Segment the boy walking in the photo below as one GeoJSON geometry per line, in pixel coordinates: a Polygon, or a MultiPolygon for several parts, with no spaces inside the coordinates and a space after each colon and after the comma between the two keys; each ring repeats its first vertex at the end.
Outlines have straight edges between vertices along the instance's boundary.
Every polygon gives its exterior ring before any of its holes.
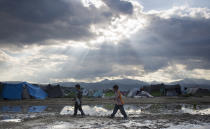
{"type": "Polygon", "coordinates": [[[82,116],[84,116],[85,115],[82,109],[82,100],[81,102],[82,98],[82,91],[80,89],[80,85],[79,84],[75,85],[76,90],[75,99],[74,113],[74,116],[78,115],[77,114],[78,108],[79,110],[80,111],[82,116]]]}
{"type": "Polygon", "coordinates": [[[124,117],[124,119],[127,119],[128,118],[123,106],[124,105],[124,101],[122,99],[122,95],[120,91],[119,90],[118,91],[119,87],[118,85],[114,85],[113,88],[113,89],[115,93],[115,105],[112,115],[111,113],[111,118],[115,118],[114,117],[118,110],[119,109],[121,113],[124,117]]]}

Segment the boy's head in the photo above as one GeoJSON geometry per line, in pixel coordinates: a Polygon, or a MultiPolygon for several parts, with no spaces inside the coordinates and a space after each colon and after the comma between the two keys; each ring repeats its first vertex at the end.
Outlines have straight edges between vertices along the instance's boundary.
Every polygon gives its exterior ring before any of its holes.
{"type": "Polygon", "coordinates": [[[120,88],[119,87],[118,85],[114,85],[113,87],[114,91],[116,91],[120,88]]]}
{"type": "Polygon", "coordinates": [[[78,84],[77,84],[74,86],[78,89],[80,89],[80,85],[78,84]]]}
{"type": "Polygon", "coordinates": [[[142,86],[140,89],[140,91],[143,91],[144,90],[142,86]]]}

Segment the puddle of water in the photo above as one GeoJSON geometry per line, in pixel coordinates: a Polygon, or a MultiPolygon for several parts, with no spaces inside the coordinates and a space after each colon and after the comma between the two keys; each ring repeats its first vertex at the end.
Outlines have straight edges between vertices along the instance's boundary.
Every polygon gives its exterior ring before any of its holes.
{"type": "Polygon", "coordinates": [[[200,105],[196,106],[188,105],[189,106],[184,105],[182,108],[183,113],[187,113],[195,115],[195,114],[204,115],[210,115],[210,108],[208,107],[207,106],[204,110],[201,106],[200,108],[200,105]]]}
{"type": "MultiPolygon", "coordinates": [[[[133,117],[138,116],[144,114],[181,114],[185,113],[203,115],[210,115],[210,106],[203,105],[199,105],[195,107],[194,105],[159,105],[150,104],[146,105],[125,105],[124,107],[128,115],[133,117]]],[[[114,107],[110,108],[110,106],[104,105],[100,105],[92,106],[84,105],[83,108],[84,112],[88,115],[95,116],[106,116],[111,114],[113,110],[114,107]]],[[[61,110],[60,114],[63,115],[70,115],[74,113],[74,107],[72,106],[66,106],[61,110]]],[[[116,115],[119,116],[121,115],[119,111],[116,115]]]]}
{"type": "Polygon", "coordinates": [[[21,112],[21,106],[2,106],[0,110],[0,112],[21,112]]]}
{"type": "Polygon", "coordinates": [[[20,119],[4,119],[6,120],[1,120],[0,122],[16,122],[17,123],[23,121],[20,119]]]}
{"type": "Polygon", "coordinates": [[[0,108],[0,112],[2,113],[6,113],[4,112],[9,113],[15,113],[22,112],[20,113],[25,112],[29,112],[27,113],[33,112],[31,113],[38,112],[42,112],[48,107],[46,106],[32,106],[26,107],[22,106],[24,107],[18,106],[3,106],[0,108]]]}
{"type": "Polygon", "coordinates": [[[3,122],[20,122],[25,119],[34,118],[40,116],[44,116],[50,114],[49,112],[45,112],[45,111],[47,107],[48,106],[3,106],[1,107],[0,108],[0,121],[3,122]]]}
{"type": "MultiPolygon", "coordinates": [[[[107,116],[111,115],[111,114],[113,111],[114,106],[113,108],[106,108],[107,106],[102,105],[92,106],[84,105],[82,108],[86,115],[95,116],[107,116]]],[[[136,115],[140,115],[141,113],[141,109],[138,108],[134,106],[130,105],[125,105],[124,107],[127,113],[131,115],[135,114],[136,115]]],[[[72,106],[66,106],[61,110],[60,114],[63,115],[72,115],[74,112],[74,107],[72,106]]],[[[119,112],[115,115],[117,116],[121,116],[120,112],[118,111],[119,112]]]]}
{"type": "Polygon", "coordinates": [[[29,106],[28,112],[32,112],[32,113],[36,112],[40,112],[38,113],[45,111],[45,109],[48,107],[46,106],[31,106],[30,108],[29,106]]]}
{"type": "MultiPolygon", "coordinates": [[[[194,115],[196,114],[201,115],[210,115],[210,105],[199,105],[179,104],[143,104],[139,105],[124,105],[125,110],[129,117],[138,117],[142,115],[150,114],[154,115],[165,114],[181,114],[188,113],[194,115]]],[[[51,106],[4,106],[0,107],[0,120],[21,119],[21,120],[29,118],[32,118],[40,116],[46,116],[58,114],[63,115],[73,115],[74,111],[74,107],[72,106],[61,106],[53,105],[51,106]]],[[[83,109],[85,113],[86,114],[92,116],[109,116],[113,111],[114,105],[110,105],[109,104],[105,105],[83,105],[83,109]]],[[[122,117],[122,116],[119,110],[115,117],[122,117]]],[[[78,114],[80,113],[78,110],[78,114]]]]}

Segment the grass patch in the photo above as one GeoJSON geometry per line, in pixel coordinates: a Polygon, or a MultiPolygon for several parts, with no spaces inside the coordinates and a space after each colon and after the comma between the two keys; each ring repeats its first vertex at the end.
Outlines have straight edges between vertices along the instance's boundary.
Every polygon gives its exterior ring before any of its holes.
{"type": "Polygon", "coordinates": [[[113,91],[109,91],[105,93],[105,97],[111,97],[115,95],[113,91]]]}
{"type": "Polygon", "coordinates": [[[151,95],[155,97],[160,97],[161,95],[160,91],[154,91],[150,93],[152,94],[151,95]]]}
{"type": "Polygon", "coordinates": [[[64,97],[66,98],[74,98],[76,94],[75,92],[70,92],[69,94],[64,97]]]}

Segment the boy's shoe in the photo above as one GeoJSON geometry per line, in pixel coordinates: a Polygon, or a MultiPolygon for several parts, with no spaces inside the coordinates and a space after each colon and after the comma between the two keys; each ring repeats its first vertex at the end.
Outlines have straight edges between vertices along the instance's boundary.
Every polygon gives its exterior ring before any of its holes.
{"type": "Polygon", "coordinates": [[[109,116],[107,117],[113,119],[115,117],[113,116],[109,116]]]}

